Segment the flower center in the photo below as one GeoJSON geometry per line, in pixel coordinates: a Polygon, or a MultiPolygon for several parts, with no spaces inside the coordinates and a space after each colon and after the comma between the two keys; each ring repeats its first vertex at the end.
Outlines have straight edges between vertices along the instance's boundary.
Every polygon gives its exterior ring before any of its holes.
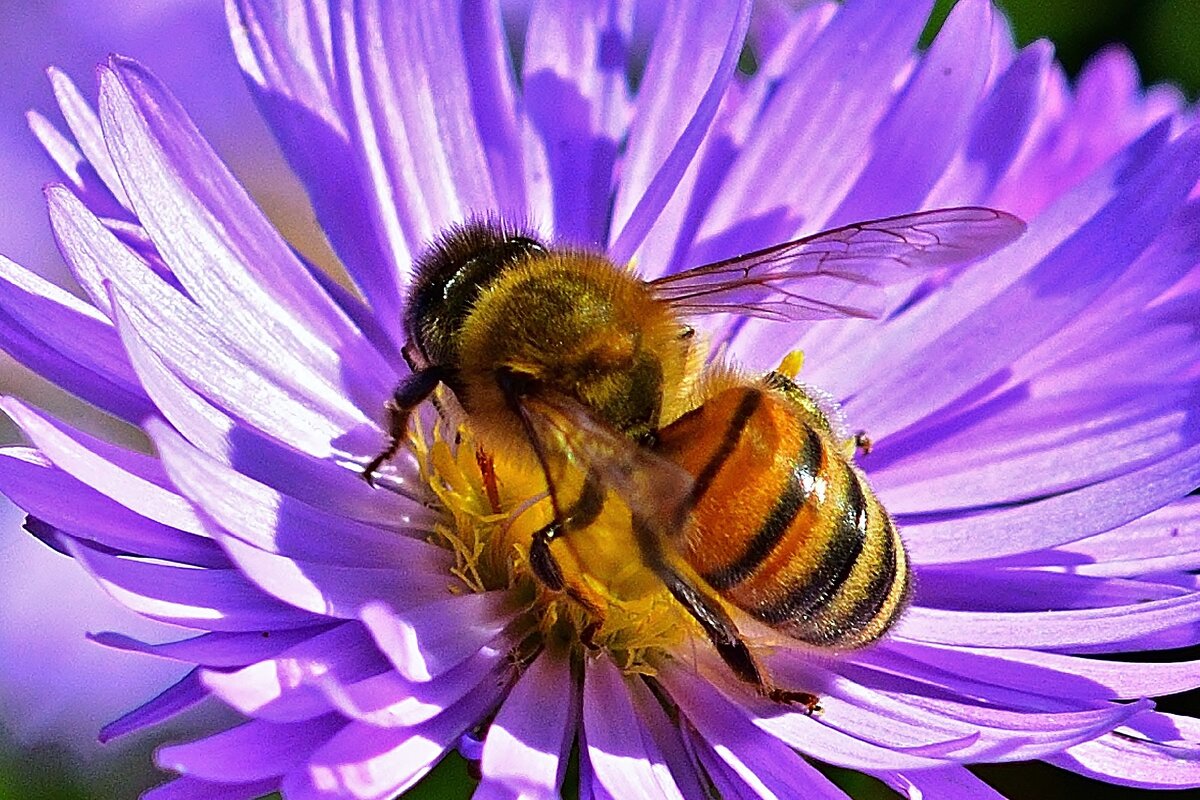
{"type": "Polygon", "coordinates": [[[507,590],[524,610],[517,622],[522,648],[539,649],[543,646],[604,649],[624,671],[654,674],[654,662],[701,629],[673,599],[658,578],[643,565],[631,530],[628,510],[610,495],[599,517],[590,525],[554,540],[550,548],[566,579],[567,591],[554,591],[541,584],[530,565],[529,553],[534,534],[552,520],[553,511],[541,471],[514,466],[479,450],[468,427],[452,428],[440,418],[429,431],[416,426],[410,443],[420,465],[422,481],[432,490],[444,511],[431,541],[454,552],[453,575],[473,592],[507,590]]]}

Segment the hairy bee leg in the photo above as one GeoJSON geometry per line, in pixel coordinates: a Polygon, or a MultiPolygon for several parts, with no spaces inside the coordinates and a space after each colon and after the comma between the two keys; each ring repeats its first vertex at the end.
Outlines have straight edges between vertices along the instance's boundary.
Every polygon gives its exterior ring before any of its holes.
{"type": "Polygon", "coordinates": [[[535,575],[545,586],[553,591],[562,591],[565,586],[565,582],[561,567],[549,548],[550,542],[561,535],[561,526],[557,521],[553,521],[534,533],[529,554],[531,567],[535,575]]]}
{"type": "Polygon", "coordinates": [[[395,456],[403,441],[412,410],[427,398],[444,378],[442,370],[431,368],[415,372],[398,385],[386,406],[388,418],[388,442],[384,449],[371,460],[362,470],[361,475],[369,485],[374,485],[374,475],[382,465],[395,456]]]}
{"type": "Polygon", "coordinates": [[[867,434],[865,430],[860,430],[855,433],[853,437],[853,444],[855,449],[864,455],[868,455],[872,452],[873,446],[873,440],[867,434]]]}
{"type": "Polygon", "coordinates": [[[740,679],[755,686],[759,693],[775,702],[783,704],[804,706],[806,714],[811,715],[818,707],[819,697],[809,692],[787,690],[770,684],[763,675],[744,640],[729,615],[687,579],[663,561],[659,560],[652,565],[672,595],[699,623],[723,660],[740,679]]]}
{"type": "Polygon", "coordinates": [[[594,638],[603,625],[606,614],[602,601],[589,589],[576,583],[568,584],[558,560],[550,550],[550,542],[564,535],[563,527],[558,522],[552,522],[534,533],[530,549],[530,564],[535,575],[545,586],[553,591],[562,591],[587,611],[592,618],[580,633],[580,641],[589,649],[596,649],[594,638]]]}

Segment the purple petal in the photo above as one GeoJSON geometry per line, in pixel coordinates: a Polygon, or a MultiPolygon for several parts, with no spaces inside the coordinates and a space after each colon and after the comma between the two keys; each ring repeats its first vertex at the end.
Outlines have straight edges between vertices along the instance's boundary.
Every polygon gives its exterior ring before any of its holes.
{"type": "Polygon", "coordinates": [[[7,259],[0,257],[0,306],[15,321],[38,335],[46,344],[77,363],[81,369],[96,373],[97,377],[115,385],[118,392],[141,398],[143,393],[131,368],[120,347],[116,332],[110,321],[92,306],[7,259]]]}
{"type": "Polygon", "coordinates": [[[1055,548],[1025,554],[1006,561],[1014,566],[1068,566],[1078,574],[1127,577],[1179,570],[1194,570],[1200,567],[1200,528],[1193,523],[1200,518],[1200,496],[1190,495],[1113,530],[1055,548]]]}
{"type": "Polygon", "coordinates": [[[626,683],[634,709],[644,730],[650,737],[669,768],[672,778],[685,798],[700,797],[707,791],[703,784],[703,774],[693,749],[685,738],[677,719],[672,719],[674,708],[666,707],[643,680],[635,680],[626,683]]]}
{"type": "Polygon", "coordinates": [[[361,618],[370,630],[377,644],[403,676],[413,682],[431,681],[476,653],[500,634],[511,620],[516,611],[508,592],[496,591],[479,594],[470,593],[402,609],[378,603],[367,604],[361,611],[361,618]]]}
{"type": "Polygon", "coordinates": [[[203,739],[182,744],[162,747],[156,752],[155,761],[160,768],[174,771],[196,778],[224,784],[247,783],[267,778],[279,777],[303,762],[309,754],[346,725],[345,720],[334,714],[296,724],[281,724],[260,720],[252,720],[203,739]]]}
{"type": "Polygon", "coordinates": [[[122,651],[141,653],[202,666],[223,668],[238,667],[269,658],[321,632],[322,628],[292,630],[221,633],[208,633],[188,639],[152,644],[115,632],[89,633],[88,638],[100,645],[122,651]]]}
{"type": "Polygon", "coordinates": [[[174,684],[149,701],[103,727],[99,734],[100,743],[105,743],[169,719],[206,699],[209,695],[198,680],[198,669],[193,669],[174,684]]]}
{"type": "MultiPolygon", "coordinates": [[[[348,430],[371,431],[360,443],[364,451],[377,446],[379,436],[358,409],[330,387],[290,352],[271,345],[272,340],[236,343],[194,305],[167,284],[120,242],[64,187],[51,187],[47,192],[51,218],[59,244],[80,281],[102,308],[111,309],[110,285],[123,297],[136,298],[137,302],[122,301],[127,326],[135,330],[155,353],[194,389],[207,397],[221,397],[224,407],[255,423],[261,429],[299,448],[328,455],[332,439],[343,440],[348,430]]],[[[119,332],[123,323],[117,318],[119,332]]]]}
{"type": "Polygon", "coordinates": [[[558,796],[572,743],[575,735],[578,706],[577,682],[572,678],[569,660],[544,653],[527,668],[508,695],[487,731],[482,756],[482,780],[473,796],[474,800],[488,800],[517,797],[547,797],[558,796]]]}
{"type": "Polygon", "coordinates": [[[65,532],[113,551],[206,567],[228,567],[228,560],[212,540],[163,525],[134,512],[98,492],[86,484],[50,466],[42,456],[32,449],[0,448],[0,491],[21,508],[41,521],[65,532]]]}
{"type": "Polygon", "coordinates": [[[553,229],[555,237],[576,244],[604,245],[608,238],[609,207],[616,156],[628,124],[629,104],[625,68],[633,17],[633,4],[627,0],[592,0],[579,4],[547,0],[533,6],[526,37],[523,88],[529,118],[545,149],[553,196],[553,229]]]}
{"type": "MultiPolygon", "coordinates": [[[[990,685],[989,694],[1002,686],[1026,692],[1032,688],[1041,693],[1049,692],[1061,698],[1116,699],[1131,699],[1180,693],[1200,686],[1200,661],[1189,661],[1158,663],[1140,663],[1132,670],[1128,662],[1079,657],[1031,650],[934,645],[923,643],[892,641],[885,650],[906,655],[901,669],[914,677],[935,682],[983,680],[990,685]]],[[[964,693],[982,690],[965,685],[957,690],[964,693]]],[[[885,651],[876,648],[868,657],[883,657],[885,651]]]]}
{"type": "MultiPolygon", "coordinates": [[[[859,669],[850,661],[832,665],[840,675],[823,675],[815,682],[812,662],[798,657],[773,659],[773,675],[784,685],[818,686],[821,696],[821,722],[867,742],[901,752],[943,757],[955,761],[1034,759],[1111,730],[1148,706],[1144,704],[1122,705],[1089,699],[1073,702],[1044,697],[1060,688],[1035,685],[1028,693],[1000,692],[970,678],[948,681],[925,669],[921,683],[905,674],[901,660],[889,658],[877,648],[870,653],[873,662],[888,666],[887,673],[859,669]],[[989,703],[979,703],[980,696],[988,697],[989,703]]],[[[772,714],[765,705],[761,725],[792,744],[799,741],[798,714],[772,714]]]]}
{"type": "Polygon", "coordinates": [[[288,604],[315,614],[336,619],[356,619],[365,606],[376,605],[397,610],[406,609],[448,594],[457,584],[445,568],[429,568],[428,564],[408,564],[396,567],[378,567],[346,566],[310,561],[279,555],[258,548],[228,534],[215,523],[210,523],[209,532],[221,545],[243,575],[265,592],[288,604]]]}
{"type": "Polygon", "coordinates": [[[924,524],[903,517],[899,519],[905,531],[910,557],[913,563],[951,563],[1019,554],[1082,539],[1092,534],[1117,528],[1163,506],[1187,493],[1200,482],[1199,447],[1193,447],[1148,466],[1090,486],[1033,503],[987,511],[924,524]]]}
{"type": "MultiPolygon", "coordinates": [[[[294,442],[280,442],[261,433],[245,421],[229,416],[190,388],[177,374],[167,367],[126,324],[120,325],[124,345],[134,367],[160,413],[186,438],[207,455],[227,466],[234,466],[247,477],[264,483],[341,516],[388,527],[414,525],[426,514],[414,512],[414,501],[397,491],[375,491],[354,471],[331,461],[314,458],[293,448],[294,442]]],[[[410,449],[406,449],[390,463],[386,477],[389,489],[413,485],[415,493],[420,468],[410,449]]]]}
{"type": "Polygon", "coordinates": [[[374,168],[370,152],[357,150],[343,119],[342,99],[335,84],[331,12],[324,4],[310,4],[303,14],[286,14],[277,3],[258,0],[238,0],[227,4],[234,49],[258,106],[280,143],[289,162],[306,187],[324,233],[393,340],[402,341],[401,276],[412,260],[414,243],[407,243],[397,228],[384,222],[394,211],[378,204],[370,180],[374,168]]]}
{"type": "Polygon", "coordinates": [[[715,686],[709,679],[692,674],[685,668],[674,666],[661,672],[661,677],[672,697],[688,717],[712,719],[714,737],[721,731],[749,731],[742,726],[748,719],[761,733],[746,732],[747,738],[761,735],[763,741],[777,739],[825,762],[860,769],[917,769],[941,766],[944,762],[918,754],[878,746],[824,725],[821,720],[799,712],[781,712],[779,705],[765,701],[756,705],[766,713],[759,718],[754,710],[741,704],[727,698],[723,692],[714,691],[715,686]]]}
{"type": "Polygon", "coordinates": [[[90,166],[100,178],[111,197],[121,207],[127,210],[131,208],[130,202],[107,147],[99,118],[89,102],[66,74],[54,67],[47,70],[57,102],[71,132],[90,166]]]}
{"type": "Polygon", "coordinates": [[[703,263],[773,241],[782,241],[799,232],[820,230],[869,159],[876,126],[893,101],[895,81],[911,66],[915,44],[933,5],[925,1],[881,4],[863,3],[843,5],[805,54],[800,66],[784,78],[729,173],[700,230],[699,245],[685,262],[691,264],[703,263]],[[804,154],[781,164],[780,154],[804,154]],[[839,79],[842,75],[855,75],[853,82],[839,79]]]}
{"type": "Polygon", "coordinates": [[[332,44],[337,81],[355,145],[370,174],[373,215],[393,250],[394,263],[403,270],[419,247],[453,223],[496,206],[489,166],[474,123],[470,88],[464,60],[457,3],[414,4],[374,0],[360,4],[339,3],[332,14],[332,44]]]}
{"type": "Polygon", "coordinates": [[[1152,789],[1186,789],[1200,786],[1200,750],[1157,743],[1123,733],[1114,733],[1077,745],[1062,753],[1046,757],[1046,761],[1057,766],[1085,776],[1120,785],[1152,789]]]}
{"type": "Polygon", "coordinates": [[[1061,648],[1120,642],[1177,625],[1194,624],[1200,620],[1200,593],[1191,593],[1178,597],[1097,609],[1061,610],[1038,612],[986,612],[952,611],[916,607],[909,609],[893,629],[895,635],[938,644],[997,647],[1061,648]]]}
{"type": "Polygon", "coordinates": [[[110,69],[101,70],[100,109],[106,140],[138,218],[193,300],[219,319],[223,328],[242,341],[272,341],[323,379],[353,397],[379,403],[388,396],[393,375],[386,364],[312,278],[284,240],[208,146],[178,103],[155,78],[130,59],[112,58],[110,69]]]}
{"type": "Polygon", "coordinates": [[[96,439],[39,413],[15,399],[7,398],[0,401],[0,406],[21,428],[41,453],[58,468],[135,513],[167,526],[192,534],[204,535],[203,528],[185,499],[170,489],[156,459],[96,439]]]}
{"type": "MultiPolygon", "coordinates": [[[[147,429],[174,484],[223,529],[250,545],[269,552],[332,565],[371,567],[391,567],[432,571],[449,569],[447,551],[402,533],[354,522],[280,493],[204,455],[164,424],[152,422],[147,429]]],[[[433,526],[427,514],[422,514],[418,524],[433,526]]]]}
{"type": "Polygon", "coordinates": [[[334,708],[351,719],[382,727],[411,727],[427,721],[487,683],[501,683],[506,681],[506,673],[512,670],[511,645],[502,641],[497,647],[486,647],[435,679],[424,682],[411,682],[392,670],[358,681],[346,683],[323,677],[316,683],[334,708]]]}
{"type": "Polygon", "coordinates": [[[952,294],[956,303],[979,301],[967,283],[976,283],[991,263],[1036,264],[1027,274],[1008,284],[957,324],[927,326],[936,338],[913,347],[905,341],[902,354],[892,354],[885,375],[875,375],[845,406],[849,418],[882,436],[917,421],[962,394],[1061,327],[1103,291],[1107,284],[1122,274],[1151,243],[1200,177],[1200,132],[1182,136],[1157,151],[1154,157],[1123,170],[1121,192],[1100,211],[1061,243],[1060,221],[1051,212],[1034,219],[1023,238],[964,275],[952,294]],[[1088,264],[1087,281],[1081,280],[1079,264],[1088,264]],[[907,398],[905,403],[888,402],[899,395],[907,398]],[[1053,290],[1070,284],[1071,292],[1053,290]]]}
{"type": "Polygon", "coordinates": [[[925,800],[925,798],[954,798],[954,800],[1004,800],[1003,796],[963,767],[954,766],[938,769],[874,774],[887,785],[910,800],[925,800]]]}
{"type": "Polygon", "coordinates": [[[277,790],[279,782],[276,778],[244,784],[228,784],[214,783],[185,777],[158,786],[141,795],[141,800],[256,800],[277,790]]]}
{"type": "Polygon", "coordinates": [[[727,703],[699,703],[686,707],[687,721],[697,734],[693,746],[702,762],[721,788],[721,796],[744,797],[806,797],[842,800],[847,796],[792,749],[778,739],[765,734],[753,725],[745,716],[732,712],[727,703]]]}
{"type": "Polygon", "coordinates": [[[496,195],[495,210],[505,219],[539,218],[549,213],[550,203],[545,182],[545,164],[531,137],[528,121],[518,103],[507,37],[501,16],[501,4],[493,2],[469,2],[460,5],[463,53],[470,87],[474,121],[489,164],[496,195]]]}
{"type": "Polygon", "coordinates": [[[873,155],[838,208],[824,224],[832,228],[858,220],[884,217],[920,208],[969,130],[970,124],[985,92],[994,61],[990,46],[996,17],[990,0],[969,0],[955,5],[944,25],[894,105],[872,133],[873,155]]]}
{"type": "Polygon", "coordinates": [[[293,722],[312,719],[332,711],[333,707],[319,685],[327,682],[345,685],[387,673],[388,664],[359,625],[351,623],[341,625],[312,636],[274,656],[234,671],[205,670],[201,676],[203,684],[216,696],[244,715],[276,722],[293,722]]]}
{"type": "Polygon", "coordinates": [[[72,553],[114,599],[133,610],[151,618],[188,627],[230,632],[297,628],[314,624],[311,614],[278,602],[264,594],[234,570],[185,568],[118,558],[101,553],[82,544],[73,543],[68,547],[72,553]]]}
{"type": "Polygon", "coordinates": [[[633,119],[621,164],[621,183],[617,193],[611,221],[614,235],[608,254],[617,263],[624,263],[632,257],[670,199],[708,131],[735,70],[749,25],[751,2],[713,4],[699,0],[668,4],[654,43],[633,114],[633,119]]]}
{"type": "MultiPolygon", "coordinates": [[[[1014,407],[972,420],[958,436],[953,434],[922,450],[903,465],[872,472],[873,482],[891,513],[898,514],[980,508],[1053,495],[1112,478],[1168,456],[1200,441],[1200,430],[1188,430],[1185,410],[1199,390],[1193,387],[1161,385],[1151,392],[1136,375],[1127,382],[1121,378],[1102,388],[1079,389],[1017,401],[1014,407]]],[[[1146,342],[1142,358],[1159,351],[1162,342],[1146,342]]],[[[948,420],[946,428],[952,428],[955,420],[948,420]]],[[[1111,375],[1120,368],[1113,363],[1111,375]]]]}
{"type": "Polygon", "coordinates": [[[1040,103],[1053,61],[1053,47],[1044,39],[1026,47],[996,82],[989,94],[976,109],[970,132],[924,202],[929,207],[946,207],[984,203],[1017,157],[1020,149],[1029,138],[1041,108],[1040,103]]]}
{"type": "Polygon", "coordinates": [[[614,664],[605,657],[591,659],[587,662],[583,698],[583,724],[586,741],[587,759],[599,785],[610,797],[683,798],[682,794],[672,775],[664,756],[636,713],[626,681],[614,664]]]}
{"type": "Polygon", "coordinates": [[[392,729],[352,723],[311,756],[306,765],[291,772],[283,781],[282,792],[290,800],[329,800],[336,797],[357,800],[389,800],[418,782],[458,738],[463,731],[475,725],[491,711],[505,687],[486,684],[463,701],[416,728],[392,729]]]}
{"type": "Polygon", "coordinates": [[[913,603],[918,606],[952,610],[1033,612],[1049,610],[1098,608],[1139,603],[1181,596],[1188,593],[1183,589],[1165,582],[1126,580],[1022,569],[1001,569],[982,571],[973,566],[953,567],[932,566],[922,569],[913,603]]]}
{"type": "MultiPolygon", "coordinates": [[[[759,71],[744,82],[728,85],[719,113],[665,209],[647,235],[638,253],[639,272],[648,279],[677,271],[686,265],[682,259],[690,249],[698,229],[711,204],[732,187],[723,187],[723,181],[737,154],[757,130],[764,108],[776,95],[776,89],[785,80],[808,73],[804,58],[816,38],[837,11],[838,4],[828,2],[811,4],[802,10],[794,21],[789,21],[778,43],[760,62],[759,71]]],[[[752,27],[773,7],[760,5],[752,16],[752,27]]]]}
{"type": "Polygon", "coordinates": [[[111,217],[125,213],[95,170],[73,143],[65,136],[46,118],[35,111],[28,111],[26,117],[30,130],[49,158],[53,161],[61,176],[71,184],[74,190],[90,208],[105,216],[111,217]]]}

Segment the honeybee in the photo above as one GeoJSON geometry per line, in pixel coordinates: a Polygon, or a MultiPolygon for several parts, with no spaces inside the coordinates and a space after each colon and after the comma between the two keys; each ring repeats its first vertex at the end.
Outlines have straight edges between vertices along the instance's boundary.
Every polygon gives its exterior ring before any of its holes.
{"type": "Polygon", "coordinates": [[[816,696],[771,686],[726,608],[731,605],[794,638],[821,647],[858,647],[880,636],[898,615],[908,594],[907,560],[895,527],[840,441],[820,402],[779,372],[755,381],[698,367],[691,317],[722,313],[788,321],[877,316],[852,289],[882,285],[984,256],[1019,237],[1025,225],[1012,215],[986,208],[964,207],[928,211],[849,225],[647,282],[595,252],[548,246],[532,234],[493,219],[474,221],[445,233],[419,261],[407,303],[405,356],[412,369],[387,405],[389,443],[362,471],[368,481],[400,448],[411,412],[443,384],[483,451],[542,472],[548,487],[554,519],[534,535],[528,556],[533,573],[548,589],[567,592],[602,623],[604,604],[561,567],[551,544],[594,523],[611,491],[628,506],[638,557],[700,625],[731,670],[771,698],[815,708],[816,696]],[[584,475],[565,489],[566,468],[584,475]]]}

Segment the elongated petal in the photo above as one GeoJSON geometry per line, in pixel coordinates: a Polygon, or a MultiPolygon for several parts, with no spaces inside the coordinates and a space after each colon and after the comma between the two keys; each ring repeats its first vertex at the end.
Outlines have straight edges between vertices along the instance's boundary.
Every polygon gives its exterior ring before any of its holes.
{"type": "MultiPolygon", "coordinates": [[[[1037,256],[1037,266],[935,340],[894,361],[888,377],[872,381],[847,404],[846,411],[867,427],[885,434],[917,420],[970,388],[980,375],[990,375],[1076,314],[1101,292],[1107,283],[1122,274],[1151,243],[1200,177],[1200,135],[1192,132],[1163,147],[1154,157],[1123,171],[1121,192],[1071,237],[1037,256]],[[1050,293],[1047,288],[1068,280],[1074,289],[1068,293],[1050,293]],[[1087,281],[1079,280],[1077,264],[1089,263],[1087,281]],[[887,402],[900,390],[909,400],[903,404],[887,402]],[[1026,314],[1032,296],[1037,296],[1037,315],[1026,314]],[[1019,319],[1021,324],[1004,324],[1019,319]]],[[[1023,238],[1002,253],[1014,263],[1021,263],[1056,238],[1043,233],[1043,225],[1054,224],[1049,214],[1035,219],[1023,238]]],[[[981,266],[969,275],[984,275],[987,267],[981,266]]],[[[959,290],[969,297],[969,290],[960,284],[959,290]]]]}
{"type": "Polygon", "coordinates": [[[107,147],[100,120],[92,106],[68,75],[54,67],[47,70],[59,108],[83,154],[89,164],[101,178],[106,189],[124,210],[131,209],[130,202],[107,147]]]}
{"type": "Polygon", "coordinates": [[[750,709],[733,702],[720,693],[714,693],[707,681],[687,672],[685,668],[674,667],[662,675],[665,685],[670,689],[672,697],[688,717],[716,714],[721,723],[717,730],[735,730],[749,719],[765,738],[776,738],[826,762],[860,768],[926,768],[938,766],[943,762],[923,755],[887,749],[857,739],[850,735],[824,726],[817,720],[799,712],[782,712],[772,704],[770,714],[758,719],[750,709]]]}
{"type": "Polygon", "coordinates": [[[433,680],[422,682],[408,681],[394,669],[354,682],[342,682],[323,675],[315,684],[332,706],[348,718],[380,727],[411,727],[426,722],[457,703],[469,693],[478,692],[484,684],[503,683],[512,667],[511,646],[501,641],[497,647],[486,647],[433,680]]]}
{"type": "Polygon", "coordinates": [[[401,675],[411,681],[422,682],[432,680],[476,653],[499,635],[509,622],[515,610],[511,606],[511,599],[503,591],[479,594],[467,594],[399,610],[379,604],[371,604],[362,609],[361,619],[370,630],[378,645],[387,655],[401,675]]]}
{"type": "Polygon", "coordinates": [[[201,674],[201,681],[212,693],[244,715],[280,722],[292,722],[313,719],[332,711],[333,707],[318,684],[328,682],[346,685],[387,672],[386,662],[359,625],[348,623],[339,625],[304,640],[275,655],[233,671],[207,669],[201,674]]]}
{"type": "Polygon", "coordinates": [[[1048,757],[1047,762],[1086,776],[1121,785],[1151,789],[1186,789],[1200,786],[1200,750],[1160,744],[1137,737],[1115,733],[1105,737],[1080,744],[1060,754],[1048,757]]]}
{"type": "Polygon", "coordinates": [[[445,553],[440,549],[402,533],[353,522],[273,490],[206,456],[186,442],[167,426],[155,423],[147,428],[175,485],[225,530],[251,545],[270,552],[333,565],[371,567],[410,567],[423,564],[431,571],[445,564],[445,553]]]}
{"type": "Polygon", "coordinates": [[[180,106],[158,81],[135,62],[115,58],[101,74],[101,116],[107,143],[139,219],[192,298],[203,308],[220,313],[223,326],[239,339],[278,341],[282,349],[352,397],[372,397],[379,403],[388,395],[389,368],[314,281],[278,233],[204,141],[180,106]]]}
{"type": "MultiPolygon", "coordinates": [[[[136,372],[161,413],[184,438],[218,463],[298,499],[343,516],[386,527],[408,528],[428,525],[427,510],[399,492],[372,490],[353,469],[297,451],[295,441],[281,442],[255,428],[249,421],[233,417],[192,389],[152,351],[134,331],[122,313],[118,312],[118,329],[136,372]]],[[[391,462],[388,477],[391,486],[415,486],[420,473],[411,452],[406,450],[391,462]]]]}
{"type": "Polygon", "coordinates": [[[255,800],[278,789],[278,780],[273,778],[244,784],[217,783],[184,777],[153,788],[142,795],[142,800],[255,800]]]}
{"type": "Polygon", "coordinates": [[[612,219],[614,239],[609,248],[609,256],[620,264],[630,259],[664,208],[695,155],[716,114],[721,99],[734,72],[750,22],[751,2],[716,4],[693,0],[683,0],[670,4],[658,31],[645,76],[646,89],[638,94],[628,143],[622,162],[622,180],[616,196],[612,219]]]}
{"type": "Polygon", "coordinates": [[[196,705],[208,697],[208,693],[202,687],[198,679],[199,668],[190,671],[178,681],[139,707],[108,724],[100,731],[99,740],[104,743],[162,722],[196,705]]]}
{"type": "Polygon", "coordinates": [[[256,720],[228,729],[209,737],[184,744],[163,747],[156,752],[156,761],[161,768],[168,769],[203,780],[219,783],[247,783],[263,779],[281,776],[301,763],[314,750],[347,723],[335,714],[297,724],[280,724],[256,720]]]}
{"type": "Polygon", "coordinates": [[[390,729],[351,723],[312,755],[306,764],[290,773],[283,781],[283,793],[291,800],[315,800],[329,798],[346,798],[356,800],[386,800],[404,791],[426,774],[462,731],[475,724],[492,709],[503,686],[485,687],[421,726],[410,729],[390,729]]]}
{"type": "Polygon", "coordinates": [[[52,467],[42,455],[26,448],[2,448],[0,452],[0,491],[35,518],[73,536],[114,551],[205,567],[228,567],[229,563],[212,539],[182,531],[143,516],[98,492],[87,484],[52,467]]]}
{"type": "Polygon", "coordinates": [[[599,785],[612,797],[683,798],[656,743],[646,733],[639,722],[623,677],[609,660],[602,658],[589,661],[584,683],[583,698],[583,727],[587,749],[587,757],[599,785]]]}
{"type": "Polygon", "coordinates": [[[323,628],[318,628],[265,632],[206,633],[189,639],[153,644],[114,632],[102,632],[89,635],[89,639],[106,647],[192,663],[202,666],[226,668],[243,666],[249,663],[269,658],[321,632],[323,628]]]}
{"type": "Polygon", "coordinates": [[[950,519],[922,524],[916,520],[901,520],[910,534],[910,554],[914,563],[930,562],[947,563],[1009,555],[1073,541],[1126,524],[1184,495],[1200,481],[1200,465],[1195,461],[1200,448],[1195,446],[1150,465],[1111,479],[1031,504],[998,508],[978,514],[967,513],[950,519]],[[1079,514],[1085,508],[1089,514],[1081,520],[1079,514]]]}
{"type": "Polygon", "coordinates": [[[954,766],[931,770],[898,772],[894,773],[875,773],[882,781],[910,800],[932,800],[943,797],[967,800],[1004,800],[1003,796],[963,767],[954,766]]]}
{"type": "Polygon", "coordinates": [[[575,730],[578,698],[574,690],[569,661],[545,653],[529,666],[515,685],[489,728],[482,753],[481,782],[473,797],[477,800],[526,796],[558,796],[575,730]]]}
{"type": "Polygon", "coordinates": [[[39,413],[15,399],[0,400],[0,406],[21,428],[42,454],[58,468],[121,505],[151,520],[192,534],[203,535],[203,529],[191,508],[184,499],[170,488],[158,462],[150,457],[103,442],[39,413]]]}
{"type": "Polygon", "coordinates": [[[544,148],[553,197],[553,227],[555,237],[573,243],[599,246],[608,240],[608,212],[617,152],[628,125],[629,101],[624,71],[633,17],[633,4],[627,0],[590,0],[581,4],[552,0],[542,0],[533,6],[526,40],[523,87],[528,116],[544,148]]]}
{"type": "Polygon", "coordinates": [[[996,16],[990,0],[969,0],[956,4],[941,31],[893,106],[873,132],[873,155],[826,224],[830,228],[858,220],[885,217],[920,207],[967,133],[974,114],[984,94],[994,66],[990,43],[996,16]]]}
{"type": "Polygon", "coordinates": [[[870,140],[876,124],[892,103],[896,78],[908,69],[916,42],[932,4],[923,2],[882,4],[860,3],[843,6],[805,54],[803,69],[794,70],[779,86],[769,107],[755,124],[755,132],[733,166],[697,237],[705,246],[694,251],[688,262],[703,263],[775,241],[785,241],[803,229],[813,232],[820,230],[870,157],[870,140]],[[831,91],[830,77],[853,73],[857,79],[839,83],[836,91],[831,91]],[[788,160],[785,169],[780,168],[780,153],[804,154],[788,160]],[[703,242],[725,232],[727,239],[703,242]]]}
{"type": "Polygon", "coordinates": [[[1178,597],[1097,609],[1065,610],[1039,613],[946,611],[916,607],[910,610],[895,627],[895,634],[935,643],[1008,647],[1014,646],[1056,648],[1120,642],[1176,625],[1193,624],[1200,619],[1200,593],[1189,593],[1178,597]]]}
{"type": "Polygon", "coordinates": [[[80,544],[72,544],[70,551],[115,599],[135,611],[151,618],[188,627],[230,632],[297,628],[314,624],[310,614],[274,601],[251,584],[235,570],[198,570],[116,558],[99,552],[80,544]]]}

